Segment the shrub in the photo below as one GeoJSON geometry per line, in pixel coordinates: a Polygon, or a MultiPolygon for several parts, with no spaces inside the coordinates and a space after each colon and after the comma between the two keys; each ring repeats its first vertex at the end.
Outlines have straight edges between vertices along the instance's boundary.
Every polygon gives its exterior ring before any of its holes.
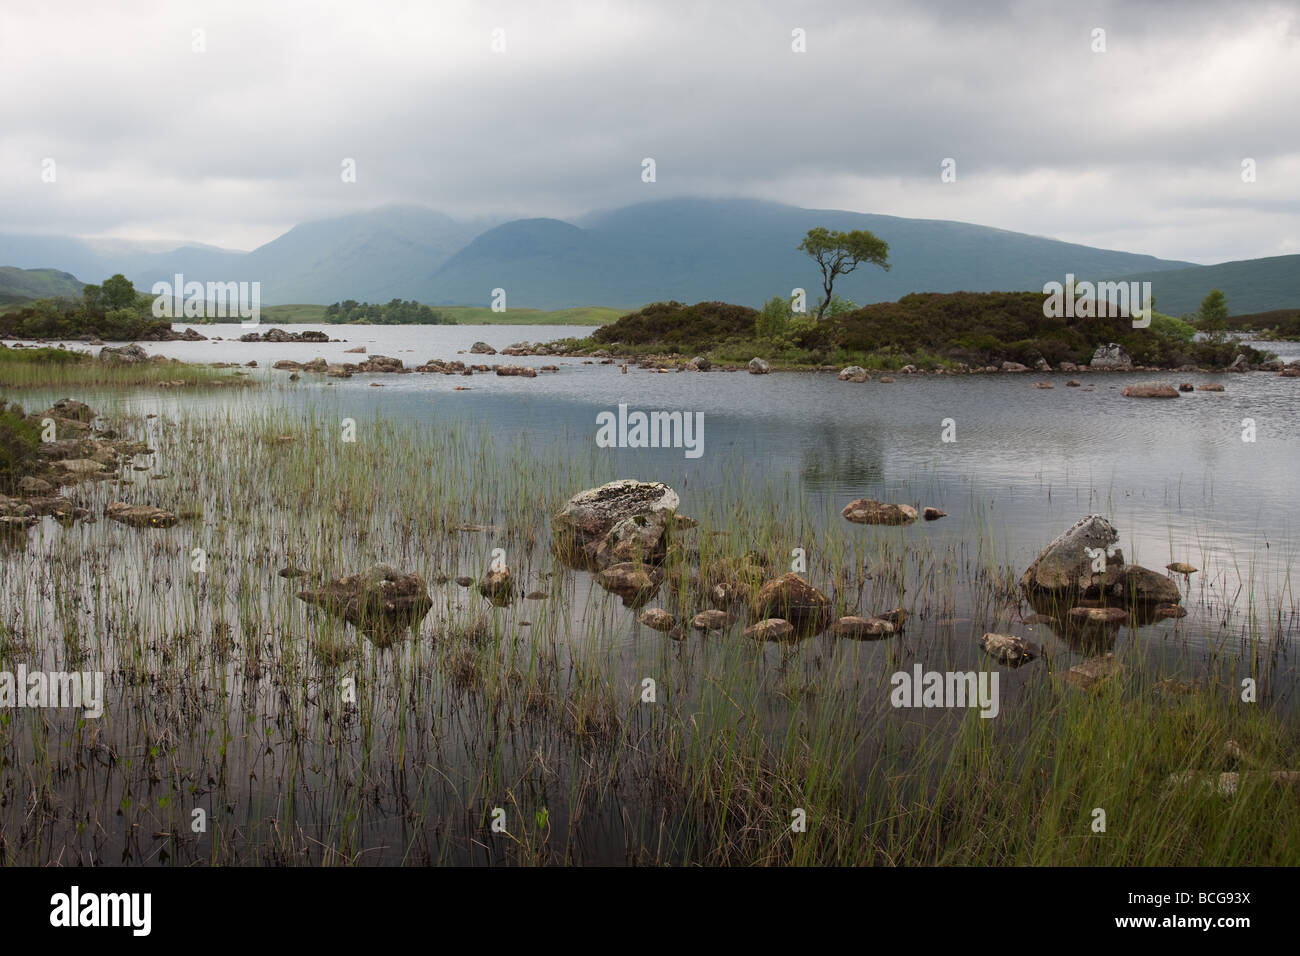
{"type": "Polygon", "coordinates": [[[40,439],[37,424],[24,419],[22,407],[9,405],[4,400],[0,400],[0,486],[10,486],[25,473],[29,465],[35,458],[40,439]]]}

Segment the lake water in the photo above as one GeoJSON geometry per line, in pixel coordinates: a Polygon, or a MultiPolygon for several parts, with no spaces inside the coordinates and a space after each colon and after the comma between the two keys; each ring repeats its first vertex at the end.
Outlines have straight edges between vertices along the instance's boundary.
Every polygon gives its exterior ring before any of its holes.
{"type": "MultiPolygon", "coordinates": [[[[1095,652],[987,600],[981,564],[1013,582],[1045,544],[1083,515],[1100,512],[1119,530],[1125,559],[1158,570],[1175,560],[1201,569],[1179,583],[1188,617],[1118,630],[1105,649],[1134,653],[1167,676],[1194,677],[1226,659],[1235,676],[1263,676],[1262,702],[1294,714],[1298,684],[1293,642],[1300,624],[1296,594],[1300,523],[1293,505],[1300,492],[1300,381],[1270,374],[1082,373],[1080,389],[1065,387],[1066,375],[896,376],[896,383],[843,383],[830,373],[658,372],[560,357],[507,357],[458,354],[480,339],[495,347],[588,334],[591,329],[542,326],[328,327],[346,343],[238,343],[239,325],[202,327],[227,341],[149,343],[146,350],[190,361],[259,363],[250,373],[270,384],[245,391],[141,391],[77,395],[107,415],[117,412],[235,416],[279,409],[318,420],[450,425],[481,437],[500,453],[497,463],[520,441],[547,454],[590,464],[595,482],[627,477],[668,482],[681,496],[681,511],[744,538],[747,501],[770,501],[793,516],[797,530],[781,549],[805,549],[814,583],[833,589],[818,553],[843,540],[928,562],[956,581],[940,608],[923,588],[884,602],[888,587],[871,592],[875,612],[899,602],[918,614],[903,638],[842,649],[853,665],[832,679],[842,693],[859,695],[859,720],[887,705],[852,682],[918,661],[989,669],[976,641],[985,630],[1007,630],[1044,643],[1067,665],[1095,652]],[[269,370],[276,360],[357,362],[356,346],[415,365],[431,359],[560,367],[536,377],[359,374],[347,380],[269,370]],[[690,458],[683,449],[599,448],[598,414],[630,409],[703,414],[702,455],[690,458]],[[941,508],[948,517],[900,528],[850,526],[838,512],[859,496],[941,508]],[[1174,400],[1129,400],[1119,394],[1127,383],[1153,380],[1223,383],[1224,393],[1189,392],[1174,400]],[[1262,673],[1250,660],[1255,648],[1268,663],[1262,673]]],[[[577,573],[544,611],[525,602],[501,614],[526,642],[550,614],[557,627],[609,640],[610,667],[633,686],[669,640],[635,625],[635,614],[577,573]]],[[[707,655],[754,654],[779,668],[795,653],[810,674],[838,639],[826,633],[791,650],[731,640],[690,646],[707,655]]],[[[1003,712],[1013,719],[1018,700],[1044,675],[1033,665],[1003,674],[1003,712]]],[[[399,846],[406,837],[400,812],[372,811],[366,839],[399,846]]],[[[584,853],[587,860],[618,862],[627,833],[613,822],[584,853]]],[[[338,781],[325,776],[311,780],[293,813],[309,827],[321,820],[313,802],[338,781]]],[[[251,818],[278,797],[269,780],[230,801],[251,818]]],[[[386,541],[347,542],[347,558],[360,564],[383,556],[386,541]]],[[[484,568],[482,547],[443,572],[476,576],[484,568]]],[[[5,576],[32,573],[19,554],[6,550],[0,557],[5,576]]],[[[774,727],[792,705],[773,695],[760,708],[774,727]]],[[[435,602],[477,602],[450,583],[435,587],[435,602]]],[[[460,757],[439,757],[447,771],[479,761],[471,739],[460,757]]],[[[374,474],[376,496],[401,495],[385,473],[374,474]]],[[[1295,342],[1266,345],[1288,360],[1300,353],[1295,342]]],[[[551,796],[552,818],[563,820],[565,800],[551,796]]],[[[290,747],[267,719],[272,748],[290,747]]],[[[30,408],[63,395],[21,396],[30,408]]],[[[925,711],[916,719],[932,723],[947,719],[925,711]]]]}

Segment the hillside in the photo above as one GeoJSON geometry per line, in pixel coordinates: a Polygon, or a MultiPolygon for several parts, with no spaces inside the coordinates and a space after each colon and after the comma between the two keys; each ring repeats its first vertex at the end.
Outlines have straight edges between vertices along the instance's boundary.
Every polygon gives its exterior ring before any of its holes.
{"type": "Polygon", "coordinates": [[[25,269],[3,265],[0,269],[0,305],[30,301],[38,298],[75,297],[80,295],[83,284],[72,274],[49,268],[25,269]]]}
{"type": "Polygon", "coordinates": [[[1121,277],[1129,281],[1151,281],[1153,294],[1157,308],[1167,314],[1181,315],[1196,312],[1203,298],[1215,287],[1224,292],[1231,312],[1234,316],[1275,310],[1300,308],[1300,255],[1288,255],[1161,271],[1146,271],[1121,277]]]}

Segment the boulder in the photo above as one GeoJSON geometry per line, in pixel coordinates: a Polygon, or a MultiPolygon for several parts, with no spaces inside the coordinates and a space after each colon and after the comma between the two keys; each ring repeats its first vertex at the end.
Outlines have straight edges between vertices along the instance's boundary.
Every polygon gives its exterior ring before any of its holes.
{"type": "Polygon", "coordinates": [[[469,350],[471,354],[479,354],[494,355],[498,353],[492,346],[480,341],[474,343],[469,350]]]}
{"type": "Polygon", "coordinates": [[[1081,519],[1051,542],[1037,557],[1021,577],[1020,584],[1025,591],[1076,592],[1087,593],[1099,589],[1109,574],[1111,581],[1124,567],[1123,553],[1117,548],[1118,534],[1106,519],[1099,515],[1091,515],[1081,519]],[[1103,571],[1093,570],[1102,558],[1103,571]]]}
{"type": "Polygon", "coordinates": [[[1068,613],[1069,620],[1076,625],[1092,625],[1111,626],[1121,624],[1127,617],[1127,612],[1121,608],[1115,607],[1073,607],[1068,613]]]}
{"type": "Polygon", "coordinates": [[[114,502],[108,506],[105,512],[106,517],[132,527],[144,527],[165,528],[174,526],[178,520],[175,514],[155,507],[142,505],[129,505],[123,502],[114,502]]]}
{"type": "Polygon", "coordinates": [[[947,513],[937,508],[926,506],[921,513],[925,521],[932,521],[946,516],[947,513]]]}
{"type": "Polygon", "coordinates": [[[599,586],[621,598],[627,607],[638,607],[646,603],[657,591],[662,581],[662,573],[657,568],[635,562],[625,562],[607,567],[597,573],[595,579],[599,586]]]}
{"type": "Polygon", "coordinates": [[[672,631],[676,626],[676,618],[669,612],[661,608],[650,608],[642,612],[638,619],[641,624],[654,630],[662,632],[672,631]]]}
{"type": "Polygon", "coordinates": [[[838,377],[840,381],[859,383],[865,382],[869,380],[869,376],[867,372],[864,368],[855,365],[844,368],[839,373],[838,377]]]}
{"type": "Polygon", "coordinates": [[[770,366],[768,362],[759,357],[755,357],[750,360],[747,366],[749,373],[758,375],[763,374],[768,374],[770,371],[770,366]]]}
{"type": "Polygon", "coordinates": [[[1097,347],[1089,364],[1091,368],[1108,369],[1115,369],[1128,368],[1132,366],[1132,359],[1128,352],[1121,346],[1115,343],[1111,343],[1097,347]]]}
{"type": "Polygon", "coordinates": [[[1113,654],[1109,653],[1101,656],[1090,658],[1070,668],[1065,675],[1065,681],[1082,689],[1091,690],[1099,688],[1103,683],[1122,672],[1122,664],[1113,654]]]}
{"type": "Polygon", "coordinates": [[[387,565],[375,565],[363,572],[334,580],[320,588],[300,591],[296,597],[311,605],[318,606],[350,623],[368,635],[377,645],[386,647],[403,631],[418,625],[432,607],[432,602],[423,579],[416,573],[402,573],[387,565]]]}
{"type": "Polygon", "coordinates": [[[137,344],[131,344],[117,347],[111,346],[106,346],[99,351],[98,359],[101,361],[122,364],[134,364],[148,361],[149,357],[147,352],[137,344]]]}
{"type": "Polygon", "coordinates": [[[1121,393],[1124,397],[1149,398],[1176,398],[1180,396],[1178,390],[1168,384],[1156,383],[1142,383],[1126,386],[1121,393]]]}
{"type": "Polygon", "coordinates": [[[1223,385],[1216,383],[1208,383],[1196,386],[1196,391],[1211,392],[1222,392],[1225,390],[1223,385]]]}
{"type": "Polygon", "coordinates": [[[513,376],[533,378],[537,376],[537,372],[534,368],[523,366],[497,365],[494,369],[497,376],[513,376]]]}
{"type": "Polygon", "coordinates": [[[750,639],[772,641],[788,641],[794,634],[794,627],[786,620],[779,618],[766,618],[746,628],[743,632],[743,636],[750,639]]]}
{"type": "Polygon", "coordinates": [[[697,371],[705,372],[711,369],[712,365],[709,359],[702,356],[696,356],[690,360],[687,367],[697,371]]]}
{"type": "Polygon", "coordinates": [[[871,499],[856,499],[842,509],[842,516],[849,521],[855,523],[882,525],[905,525],[914,522],[918,516],[916,509],[909,505],[889,504],[871,499]]]}
{"type": "Polygon", "coordinates": [[[699,612],[692,620],[691,626],[696,630],[703,631],[722,630],[729,626],[731,619],[725,611],[714,609],[699,612]]]}
{"type": "Polygon", "coordinates": [[[827,597],[797,574],[792,572],[763,584],[755,598],[753,616],[758,619],[776,617],[787,621],[798,630],[818,631],[825,627],[829,620],[832,605],[827,597]]]}
{"type": "Polygon", "coordinates": [[[666,546],[665,532],[679,504],[678,495],[666,484],[625,479],[608,483],[576,494],[552,520],[553,546],[558,557],[571,566],[597,568],[635,558],[652,563],[661,559],[666,546]]]}
{"type": "Polygon", "coordinates": [[[989,632],[982,635],[979,643],[980,649],[999,662],[1013,667],[1017,667],[1040,656],[1042,647],[1025,639],[1016,636],[989,632]]]}
{"type": "Polygon", "coordinates": [[[895,628],[890,622],[879,619],[856,616],[846,616],[840,618],[833,627],[833,633],[839,637],[860,640],[866,640],[877,639],[890,636],[895,633],[895,628]]]}
{"type": "Polygon", "coordinates": [[[479,589],[481,594],[496,606],[504,606],[510,603],[513,597],[513,581],[511,573],[508,567],[501,565],[492,567],[480,582],[479,589]]]}
{"type": "Polygon", "coordinates": [[[33,417],[63,419],[88,424],[94,420],[96,414],[91,407],[81,402],[68,398],[56,402],[45,411],[33,417]]]}
{"type": "Polygon", "coordinates": [[[1028,367],[1020,363],[1008,361],[1004,361],[999,368],[1003,372],[1015,373],[1029,371],[1028,367]]]}
{"type": "Polygon", "coordinates": [[[1181,594],[1177,585],[1170,577],[1140,566],[1133,565],[1125,568],[1119,578],[1110,585],[1109,590],[1116,597],[1125,602],[1158,605],[1181,603],[1181,594]]]}

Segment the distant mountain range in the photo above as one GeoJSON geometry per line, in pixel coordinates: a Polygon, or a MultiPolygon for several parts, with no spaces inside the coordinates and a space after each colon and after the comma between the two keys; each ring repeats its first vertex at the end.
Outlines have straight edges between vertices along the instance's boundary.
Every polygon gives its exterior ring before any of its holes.
{"type": "Polygon", "coordinates": [[[122,271],[143,290],[178,273],[198,281],[261,281],[263,305],[414,299],[433,305],[489,305],[495,288],[505,289],[507,306],[549,309],[601,305],[632,309],[656,300],[720,300],[752,306],[802,286],[812,304],[820,294],[820,271],[796,247],[809,228],[869,229],[890,244],[890,271],[866,265],[837,281],[836,292],[861,304],[895,300],[912,291],[1034,291],[1071,273],[1081,280],[1124,277],[1152,281],[1158,310],[1177,314],[1194,310],[1210,287],[1223,289],[1234,312],[1254,312],[1300,305],[1300,256],[1287,256],[1208,266],[1080,245],[967,223],[810,209],[754,200],[677,199],[638,204],[565,221],[544,218],[465,223],[420,206],[394,206],[302,224],[247,254],[198,244],[162,251],[149,244],[0,234],[0,262],[17,267],[58,269],[94,283],[122,271]]]}

